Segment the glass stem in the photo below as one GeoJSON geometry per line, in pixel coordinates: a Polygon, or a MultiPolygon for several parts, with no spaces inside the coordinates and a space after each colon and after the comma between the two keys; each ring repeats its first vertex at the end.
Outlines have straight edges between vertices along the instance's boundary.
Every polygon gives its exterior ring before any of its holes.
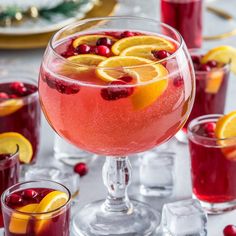
{"type": "Polygon", "coordinates": [[[131,178],[131,166],[128,157],[112,157],[108,156],[103,167],[103,180],[106,187],[107,187],[108,193],[106,200],[103,206],[105,210],[105,211],[114,212],[122,212],[131,213],[133,208],[131,203],[128,197],[127,190],[127,188],[130,182],[131,178]]]}

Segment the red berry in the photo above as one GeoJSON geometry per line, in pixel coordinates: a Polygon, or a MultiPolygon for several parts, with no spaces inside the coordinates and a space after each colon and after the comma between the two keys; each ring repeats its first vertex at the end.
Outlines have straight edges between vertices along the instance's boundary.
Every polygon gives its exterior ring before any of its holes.
{"type": "Polygon", "coordinates": [[[125,87],[121,85],[125,85],[127,84],[123,81],[114,81],[109,84],[109,87],[105,88],[101,90],[101,94],[102,98],[109,101],[112,100],[116,100],[130,96],[133,92],[134,91],[133,87],[125,87]]]}
{"type": "Polygon", "coordinates": [[[200,65],[201,64],[200,60],[200,56],[191,56],[191,58],[194,64],[196,64],[200,65]]]}
{"type": "Polygon", "coordinates": [[[101,37],[103,38],[99,38],[96,43],[97,46],[104,45],[104,46],[108,46],[108,47],[112,46],[112,40],[111,39],[106,37],[101,37]]]}
{"type": "Polygon", "coordinates": [[[174,78],[173,82],[174,86],[179,87],[183,85],[184,83],[184,81],[182,77],[181,76],[177,76],[179,77],[174,78]]]}
{"type": "Polygon", "coordinates": [[[107,56],[105,57],[109,56],[110,52],[110,50],[107,46],[101,45],[97,47],[97,54],[101,56],[107,56]]]}
{"type": "Polygon", "coordinates": [[[134,36],[136,35],[132,32],[128,31],[124,31],[121,35],[121,38],[130,37],[134,36]]]}
{"type": "Polygon", "coordinates": [[[117,79],[120,80],[121,80],[127,83],[129,83],[134,79],[130,76],[124,76],[117,79]]]}
{"type": "Polygon", "coordinates": [[[10,89],[11,89],[16,93],[19,95],[24,96],[22,95],[26,95],[27,89],[24,85],[23,83],[19,82],[14,82],[10,84],[10,89]]]}
{"type": "Polygon", "coordinates": [[[79,162],[81,163],[77,163],[74,167],[74,172],[78,173],[81,177],[87,174],[88,170],[88,168],[86,164],[87,163],[85,163],[79,162]]]}
{"type": "Polygon", "coordinates": [[[213,68],[217,67],[217,63],[218,65],[217,61],[213,60],[211,60],[207,62],[207,65],[211,67],[212,68],[213,68]]]}
{"type": "Polygon", "coordinates": [[[55,81],[55,86],[56,90],[60,93],[69,95],[70,94],[74,94],[78,93],[80,89],[79,85],[75,84],[71,84],[64,81],[57,80],[59,81],[55,81]]]}
{"type": "Polygon", "coordinates": [[[90,53],[90,46],[85,44],[81,44],[78,46],[77,47],[75,50],[77,53],[82,54],[86,54],[90,53]]]}
{"type": "Polygon", "coordinates": [[[225,236],[236,236],[236,226],[232,225],[227,225],[224,229],[223,231],[224,235],[225,236]]]}
{"type": "Polygon", "coordinates": [[[31,199],[35,198],[38,194],[35,190],[31,189],[27,189],[23,191],[22,194],[23,198],[30,199],[31,199]]]}
{"type": "Polygon", "coordinates": [[[204,126],[204,130],[205,132],[210,134],[215,132],[216,124],[217,123],[210,122],[208,124],[207,122],[204,126]]]}
{"type": "Polygon", "coordinates": [[[0,92],[0,99],[3,100],[10,98],[9,97],[9,95],[8,94],[4,92],[0,92]]]}
{"type": "Polygon", "coordinates": [[[15,94],[11,94],[10,97],[10,98],[14,99],[19,97],[15,94]]]}
{"type": "Polygon", "coordinates": [[[11,204],[15,205],[19,204],[23,201],[21,196],[17,194],[13,193],[14,194],[9,195],[6,200],[7,204],[11,204]]]}
{"type": "Polygon", "coordinates": [[[152,53],[155,58],[160,59],[160,60],[165,58],[169,56],[171,54],[165,50],[153,50],[152,53]]]}
{"type": "Polygon", "coordinates": [[[210,66],[206,64],[203,64],[199,66],[199,70],[202,71],[206,71],[206,72],[211,70],[211,67],[210,66]]]}

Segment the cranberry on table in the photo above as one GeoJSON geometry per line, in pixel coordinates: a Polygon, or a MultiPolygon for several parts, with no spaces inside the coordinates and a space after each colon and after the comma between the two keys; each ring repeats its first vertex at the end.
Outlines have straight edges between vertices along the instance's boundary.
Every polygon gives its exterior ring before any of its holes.
{"type": "Polygon", "coordinates": [[[81,44],[77,46],[75,50],[77,53],[82,54],[86,54],[90,53],[90,49],[91,49],[89,45],[85,44],[81,44]]]}
{"type": "Polygon", "coordinates": [[[170,55],[170,53],[165,50],[153,50],[152,53],[154,57],[161,60],[162,59],[164,59],[170,55]]]}
{"type": "Polygon", "coordinates": [[[224,229],[223,231],[224,235],[225,236],[236,236],[236,226],[234,225],[227,225],[224,229]]]}
{"type": "Polygon", "coordinates": [[[112,40],[110,38],[104,37],[102,37],[98,39],[96,43],[97,46],[104,45],[104,46],[108,46],[108,47],[112,46],[112,40]]]}
{"type": "Polygon", "coordinates": [[[27,189],[23,191],[22,194],[23,198],[30,199],[31,199],[35,198],[38,194],[35,190],[31,189],[27,189]]]}
{"type": "Polygon", "coordinates": [[[101,45],[97,47],[97,54],[101,56],[107,56],[105,57],[109,56],[110,52],[110,50],[107,46],[101,45]]]}
{"type": "Polygon", "coordinates": [[[74,172],[78,173],[81,177],[87,174],[88,172],[88,168],[86,164],[87,163],[79,162],[81,163],[77,163],[74,167],[74,172]]]}

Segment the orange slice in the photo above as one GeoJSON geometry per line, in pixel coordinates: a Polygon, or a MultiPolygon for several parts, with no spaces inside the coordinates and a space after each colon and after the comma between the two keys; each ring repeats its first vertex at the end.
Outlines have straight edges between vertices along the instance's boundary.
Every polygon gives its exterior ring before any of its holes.
{"type": "Polygon", "coordinates": [[[11,114],[15,112],[23,106],[23,100],[21,99],[11,99],[1,102],[0,103],[0,117],[6,116],[11,114]]]}
{"type": "Polygon", "coordinates": [[[45,213],[49,212],[48,214],[44,214],[36,217],[38,218],[36,225],[36,232],[40,232],[48,223],[52,213],[50,213],[50,212],[58,209],[64,205],[65,205],[69,198],[67,194],[63,192],[59,191],[52,191],[43,198],[38,205],[37,210],[36,208],[36,213],[45,213]]]}
{"type": "Polygon", "coordinates": [[[28,139],[27,139],[22,135],[18,133],[14,132],[8,132],[0,134],[0,153],[15,153],[16,149],[16,143],[19,147],[19,157],[20,161],[27,164],[28,162],[29,164],[31,160],[33,155],[33,151],[32,146],[28,139]]]}
{"type": "Polygon", "coordinates": [[[94,66],[98,65],[98,64],[106,59],[106,57],[90,54],[80,54],[82,55],[72,56],[68,58],[67,59],[72,62],[79,64],[77,65],[87,66],[91,66],[95,65],[94,66]]]}
{"type": "Polygon", "coordinates": [[[234,74],[236,74],[236,48],[229,46],[219,46],[217,47],[212,49],[208,52],[202,57],[201,61],[203,64],[208,62],[210,60],[215,60],[219,62],[224,63],[226,64],[231,62],[231,69],[234,74]]]}
{"type": "Polygon", "coordinates": [[[219,69],[213,70],[210,72],[209,71],[209,76],[206,81],[206,85],[205,92],[208,93],[216,94],[220,88],[221,85],[223,80],[224,75],[224,71],[222,69],[218,68],[219,69]]]}
{"type": "MultiPolygon", "coordinates": [[[[10,220],[9,227],[9,231],[14,234],[26,234],[27,232],[27,228],[30,217],[29,215],[17,213],[13,213],[10,220]]],[[[38,204],[31,204],[24,206],[17,209],[18,211],[26,213],[34,213],[38,206],[38,204]]]]}
{"type": "Polygon", "coordinates": [[[92,45],[96,45],[97,40],[100,38],[104,37],[108,38],[112,40],[112,42],[116,42],[117,40],[117,39],[111,36],[105,35],[100,34],[102,35],[97,34],[99,35],[86,35],[78,37],[78,38],[73,41],[73,46],[75,49],[78,45],[83,44],[92,45]]]}
{"type": "Polygon", "coordinates": [[[136,46],[139,45],[155,45],[159,47],[160,49],[169,51],[173,51],[175,50],[175,46],[174,43],[171,42],[162,37],[154,36],[132,36],[134,37],[129,37],[118,40],[117,42],[113,44],[112,48],[112,52],[116,55],[119,55],[122,51],[130,47],[136,46]]]}
{"type": "Polygon", "coordinates": [[[136,87],[135,91],[131,98],[133,105],[135,109],[142,109],[148,106],[154,102],[157,98],[163,94],[167,87],[168,83],[168,72],[166,68],[162,65],[154,62],[150,60],[138,57],[130,56],[117,56],[108,58],[100,63],[97,68],[96,72],[99,78],[108,82],[110,81],[114,81],[127,74],[131,75],[139,83],[136,87]],[[151,83],[145,83],[150,82],[151,83]]]}

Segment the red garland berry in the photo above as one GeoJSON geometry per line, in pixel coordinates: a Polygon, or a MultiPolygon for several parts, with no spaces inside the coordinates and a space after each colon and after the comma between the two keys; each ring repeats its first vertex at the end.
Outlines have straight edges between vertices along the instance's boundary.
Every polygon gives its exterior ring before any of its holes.
{"type": "Polygon", "coordinates": [[[102,45],[98,46],[97,45],[96,52],[98,55],[108,57],[110,53],[110,49],[106,46],[102,45]]]}
{"type": "Polygon", "coordinates": [[[110,38],[104,37],[102,37],[98,39],[96,43],[97,46],[103,45],[109,47],[113,46],[112,45],[112,40],[110,38]]]}
{"type": "Polygon", "coordinates": [[[234,225],[227,225],[224,229],[223,231],[224,235],[225,236],[236,236],[236,226],[234,225]]]}
{"type": "Polygon", "coordinates": [[[85,44],[80,44],[80,45],[76,47],[75,51],[80,54],[86,54],[90,53],[90,49],[91,49],[89,45],[85,44]]]}
{"type": "Polygon", "coordinates": [[[74,167],[74,172],[78,173],[81,177],[87,174],[88,172],[88,168],[86,164],[87,163],[85,163],[79,162],[81,163],[77,163],[74,167]]]}
{"type": "Polygon", "coordinates": [[[27,189],[22,192],[22,197],[27,199],[31,199],[35,198],[38,194],[35,190],[31,189],[27,189]]]}

